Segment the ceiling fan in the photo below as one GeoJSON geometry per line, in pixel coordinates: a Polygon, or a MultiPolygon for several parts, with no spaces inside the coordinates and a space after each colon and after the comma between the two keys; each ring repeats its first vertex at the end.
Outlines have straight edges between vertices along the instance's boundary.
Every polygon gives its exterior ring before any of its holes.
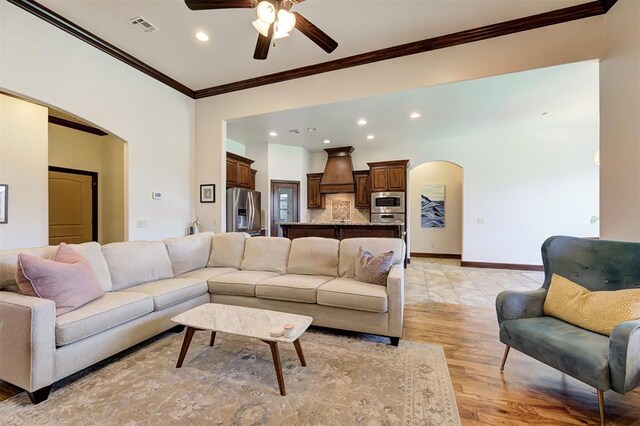
{"type": "Polygon", "coordinates": [[[296,28],[329,54],[336,49],[338,43],[317,27],[297,12],[290,12],[291,7],[295,4],[300,3],[305,0],[265,0],[261,1],[255,0],[185,0],[187,7],[192,10],[203,10],[237,8],[257,8],[258,19],[252,23],[259,33],[253,58],[262,60],[266,59],[272,40],[288,36],[290,31],[296,28]]]}

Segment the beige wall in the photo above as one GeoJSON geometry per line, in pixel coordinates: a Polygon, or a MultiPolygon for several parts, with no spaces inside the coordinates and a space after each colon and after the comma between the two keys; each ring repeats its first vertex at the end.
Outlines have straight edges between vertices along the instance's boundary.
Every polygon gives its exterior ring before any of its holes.
{"type": "Polygon", "coordinates": [[[462,199],[463,169],[458,165],[444,161],[435,161],[420,165],[410,171],[408,196],[411,202],[409,210],[410,244],[410,253],[429,253],[462,254],[462,199]],[[426,184],[445,184],[445,228],[421,228],[421,186],[426,184]]]}
{"type": "Polygon", "coordinates": [[[33,246],[43,246],[48,244],[47,125],[48,109],[43,107],[0,94],[0,183],[9,185],[8,224],[0,224],[0,249],[18,248],[33,246]]]}
{"type": "Polygon", "coordinates": [[[125,240],[124,169],[125,142],[113,136],[99,136],[53,124],[49,124],[49,165],[54,166],[96,172],[98,173],[98,239],[101,244],[106,244],[110,242],[121,241],[125,240]]]}
{"type": "Polygon", "coordinates": [[[607,51],[605,59],[601,63],[601,83],[600,184],[601,188],[600,205],[600,229],[602,238],[631,241],[640,241],[640,0],[621,0],[606,14],[607,51]]]}

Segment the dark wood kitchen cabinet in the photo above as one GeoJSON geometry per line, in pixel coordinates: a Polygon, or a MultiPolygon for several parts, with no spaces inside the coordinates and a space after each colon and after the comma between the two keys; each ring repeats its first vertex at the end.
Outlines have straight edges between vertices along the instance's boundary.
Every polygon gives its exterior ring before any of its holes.
{"type": "Polygon", "coordinates": [[[323,174],[321,173],[315,173],[311,174],[307,174],[307,209],[325,209],[325,195],[320,193],[320,184],[323,174]]]}
{"type": "Polygon", "coordinates": [[[250,173],[251,171],[250,188],[251,190],[255,190],[256,182],[256,176],[257,170],[251,168],[250,173]]]}
{"type": "Polygon", "coordinates": [[[227,176],[226,178],[227,188],[232,188],[236,187],[252,189],[255,188],[255,184],[252,188],[252,180],[255,181],[255,173],[252,173],[251,164],[255,161],[232,153],[227,152],[226,157],[226,168],[227,176]]]}
{"type": "Polygon", "coordinates": [[[406,192],[407,171],[409,160],[395,160],[397,161],[392,161],[369,163],[370,169],[370,192],[406,192]]]}
{"type": "Polygon", "coordinates": [[[355,209],[370,209],[370,178],[368,170],[361,170],[359,171],[354,171],[353,173],[355,185],[355,209]]]}

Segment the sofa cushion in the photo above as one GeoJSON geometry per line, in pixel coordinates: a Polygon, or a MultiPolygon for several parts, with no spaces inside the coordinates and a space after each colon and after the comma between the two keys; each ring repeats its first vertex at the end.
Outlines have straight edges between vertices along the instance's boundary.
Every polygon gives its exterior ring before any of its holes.
{"type": "Polygon", "coordinates": [[[74,310],[102,296],[104,292],[89,262],[75,250],[62,242],[51,259],[47,259],[24,253],[19,253],[16,276],[16,280],[22,293],[31,296],[44,298],[55,302],[57,316],[74,310]]]}
{"type": "Polygon", "coordinates": [[[122,292],[136,292],[146,294],[153,297],[154,309],[157,311],[207,293],[208,289],[205,280],[194,278],[171,278],[138,285],[122,290],[122,292]]]}
{"type": "Polygon", "coordinates": [[[545,314],[585,329],[609,336],[617,325],[623,322],[640,318],[640,289],[626,289],[614,291],[596,291],[592,292],[566,278],[553,273],[543,308],[545,314]]]}
{"type": "MultiPolygon", "coordinates": [[[[6,291],[19,292],[15,277],[17,261],[17,257],[19,253],[25,253],[45,258],[50,258],[56,252],[58,245],[35,248],[18,249],[4,250],[0,250],[0,291],[6,291]]],[[[95,242],[89,242],[80,244],[69,244],[69,246],[80,253],[91,265],[102,287],[105,292],[112,290],[111,276],[107,265],[101,251],[101,246],[95,242]]]]}
{"type": "Polygon", "coordinates": [[[220,267],[214,268],[206,267],[201,269],[197,269],[177,276],[176,278],[196,278],[201,279],[207,281],[211,279],[220,275],[232,272],[237,272],[239,269],[231,268],[224,268],[220,267]]]}
{"type": "Polygon", "coordinates": [[[255,271],[245,270],[223,274],[213,278],[208,281],[209,292],[217,294],[237,295],[246,296],[256,296],[255,287],[258,282],[270,278],[280,275],[274,272],[262,271],[255,271]]]}
{"type": "Polygon", "coordinates": [[[100,244],[96,242],[86,242],[88,243],[76,244],[70,244],[68,245],[79,253],[88,261],[95,273],[101,286],[105,292],[112,291],[113,287],[112,284],[111,275],[107,264],[102,252],[102,248],[100,244]]]}
{"type": "Polygon", "coordinates": [[[386,287],[374,284],[363,283],[350,278],[338,278],[321,285],[317,291],[317,303],[322,305],[380,313],[387,312],[388,308],[388,296],[386,287]]]}
{"type": "Polygon", "coordinates": [[[356,258],[354,272],[354,279],[362,282],[381,285],[386,285],[389,272],[393,264],[394,251],[391,251],[374,256],[370,251],[360,248],[356,258]]]}
{"type": "Polygon", "coordinates": [[[259,298],[273,299],[309,303],[316,303],[317,299],[316,293],[319,286],[335,278],[331,276],[319,276],[307,275],[287,274],[279,276],[261,281],[256,285],[256,296],[259,298]]]}
{"type": "Polygon", "coordinates": [[[211,251],[213,232],[204,232],[183,237],[172,238],[164,240],[172,266],[173,274],[175,276],[194,270],[206,267],[211,251]]]}
{"type": "Polygon", "coordinates": [[[500,339],[503,343],[571,376],[599,389],[605,390],[609,389],[610,383],[608,358],[609,350],[609,337],[588,331],[552,317],[540,317],[503,321],[500,326],[500,339]]]}
{"type": "Polygon", "coordinates": [[[56,336],[56,346],[63,346],[107,330],[152,312],[154,306],[152,297],[146,294],[129,292],[111,292],[71,312],[61,315],[56,318],[55,332],[56,336]]]}
{"type": "Polygon", "coordinates": [[[374,256],[390,251],[394,251],[393,264],[398,264],[404,262],[404,240],[396,238],[351,238],[340,241],[339,266],[339,277],[353,278],[356,258],[360,247],[371,252],[374,256]]]}
{"type": "Polygon", "coordinates": [[[290,274],[316,275],[323,276],[330,276],[337,277],[338,269],[338,260],[340,241],[336,239],[315,237],[295,238],[291,243],[291,247],[286,271],[290,274]]]}
{"type": "Polygon", "coordinates": [[[228,233],[218,234],[213,236],[212,241],[211,255],[207,264],[208,267],[227,267],[239,269],[243,258],[245,242],[250,236],[248,233],[232,232],[228,233]]]}
{"type": "Polygon", "coordinates": [[[268,271],[283,274],[287,273],[287,265],[291,242],[288,238],[276,237],[254,237],[246,241],[244,255],[240,269],[258,271],[268,271]]]}
{"type": "Polygon", "coordinates": [[[102,247],[103,253],[110,271],[114,290],[119,290],[144,283],[173,277],[171,263],[164,242],[160,241],[149,242],[143,241],[121,242],[108,244],[102,247]]]}

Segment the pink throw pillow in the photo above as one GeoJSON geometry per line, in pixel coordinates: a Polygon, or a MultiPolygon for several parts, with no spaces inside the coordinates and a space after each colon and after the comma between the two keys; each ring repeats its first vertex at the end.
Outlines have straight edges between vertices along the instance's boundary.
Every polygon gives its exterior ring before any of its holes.
{"type": "Polygon", "coordinates": [[[72,311],[92,301],[101,297],[104,293],[95,273],[87,260],[76,251],[62,242],[51,260],[19,252],[16,276],[16,280],[21,292],[24,294],[54,301],[56,306],[56,316],[72,311]]]}

